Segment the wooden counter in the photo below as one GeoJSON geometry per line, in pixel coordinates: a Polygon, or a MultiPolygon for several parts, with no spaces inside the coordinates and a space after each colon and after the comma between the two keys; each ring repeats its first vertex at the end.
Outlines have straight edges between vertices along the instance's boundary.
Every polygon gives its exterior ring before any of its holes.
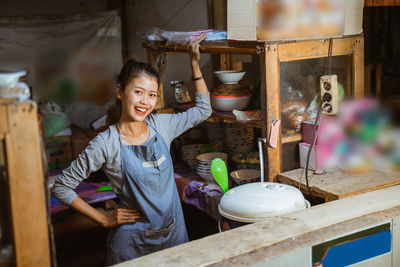
{"type": "MultiPolygon", "coordinates": [[[[385,173],[375,171],[361,174],[347,174],[337,169],[336,171],[329,173],[317,175],[309,171],[309,183],[312,194],[317,197],[323,198],[326,202],[380,189],[395,185],[400,184],[400,174],[383,174],[385,173]]],[[[278,175],[278,180],[282,183],[298,187],[302,169],[292,170],[278,175]]],[[[308,195],[309,193],[306,186],[305,171],[302,176],[300,189],[303,193],[308,195]]]]}
{"type": "MultiPolygon", "coordinates": [[[[207,237],[129,261],[119,264],[120,267],[129,266],[301,266],[311,266],[311,251],[310,247],[321,242],[384,222],[391,222],[393,226],[393,238],[398,240],[400,232],[399,225],[400,205],[400,186],[391,187],[323,204],[304,210],[238,228],[207,237]]],[[[393,255],[388,255],[392,265],[373,265],[376,266],[400,266],[400,243],[393,242],[393,255]]]]}

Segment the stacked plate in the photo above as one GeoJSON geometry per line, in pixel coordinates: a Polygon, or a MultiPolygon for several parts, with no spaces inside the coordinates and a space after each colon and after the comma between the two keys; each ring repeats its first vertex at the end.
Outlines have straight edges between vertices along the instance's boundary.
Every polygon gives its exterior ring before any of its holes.
{"type": "Polygon", "coordinates": [[[207,153],[201,154],[197,156],[197,160],[196,173],[200,175],[203,179],[209,182],[214,182],[214,180],[213,176],[211,172],[211,168],[212,160],[216,158],[220,158],[225,161],[226,165],[227,164],[228,156],[226,153],[218,152],[213,152],[211,153],[207,153]]]}
{"type": "Polygon", "coordinates": [[[222,125],[222,120],[223,119],[210,117],[211,118],[207,119],[205,123],[206,127],[206,131],[209,143],[213,145],[218,144],[222,144],[224,141],[224,129],[222,125]]]}
{"type": "Polygon", "coordinates": [[[197,160],[196,158],[200,153],[201,148],[205,147],[207,145],[201,144],[189,144],[191,145],[186,145],[182,146],[181,150],[183,162],[184,161],[190,168],[195,169],[196,169],[197,164],[197,160]]]}
{"type": "Polygon", "coordinates": [[[224,120],[223,124],[225,136],[225,145],[231,155],[232,154],[248,152],[252,151],[254,147],[254,128],[248,125],[239,123],[229,120],[224,120]]]}

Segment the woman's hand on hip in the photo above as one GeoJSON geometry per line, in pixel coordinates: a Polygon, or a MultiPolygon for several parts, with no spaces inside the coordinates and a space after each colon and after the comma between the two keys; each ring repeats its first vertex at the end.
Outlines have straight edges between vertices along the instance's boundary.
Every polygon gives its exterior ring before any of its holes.
{"type": "Polygon", "coordinates": [[[120,225],[132,223],[136,222],[141,216],[140,212],[136,210],[132,209],[115,209],[113,213],[109,216],[108,216],[103,224],[103,227],[110,228],[112,228],[120,225]]]}
{"type": "Polygon", "coordinates": [[[207,36],[206,33],[203,33],[202,35],[197,38],[192,40],[189,44],[189,45],[188,49],[190,58],[190,62],[192,66],[198,64],[200,59],[200,43],[205,40],[207,36]]]}

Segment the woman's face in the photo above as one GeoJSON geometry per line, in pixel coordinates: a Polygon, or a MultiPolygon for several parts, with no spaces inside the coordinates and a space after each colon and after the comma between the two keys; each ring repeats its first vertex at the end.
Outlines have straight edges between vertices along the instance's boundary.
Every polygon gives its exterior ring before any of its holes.
{"type": "Polygon", "coordinates": [[[126,116],[129,120],[136,121],[144,121],[147,115],[152,112],[156,104],[157,98],[158,84],[156,80],[152,77],[144,73],[137,77],[133,78],[126,86],[123,92],[120,87],[117,87],[117,98],[121,99],[122,105],[122,112],[121,116],[126,116]]]}

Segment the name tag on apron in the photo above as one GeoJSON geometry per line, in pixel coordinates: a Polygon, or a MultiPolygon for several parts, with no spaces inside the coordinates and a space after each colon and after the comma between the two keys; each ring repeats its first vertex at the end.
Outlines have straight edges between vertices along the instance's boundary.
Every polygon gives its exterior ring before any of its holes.
{"type": "Polygon", "coordinates": [[[159,166],[166,160],[166,156],[164,154],[156,161],[152,161],[142,162],[142,167],[146,168],[150,168],[152,167],[154,168],[159,166]]]}

